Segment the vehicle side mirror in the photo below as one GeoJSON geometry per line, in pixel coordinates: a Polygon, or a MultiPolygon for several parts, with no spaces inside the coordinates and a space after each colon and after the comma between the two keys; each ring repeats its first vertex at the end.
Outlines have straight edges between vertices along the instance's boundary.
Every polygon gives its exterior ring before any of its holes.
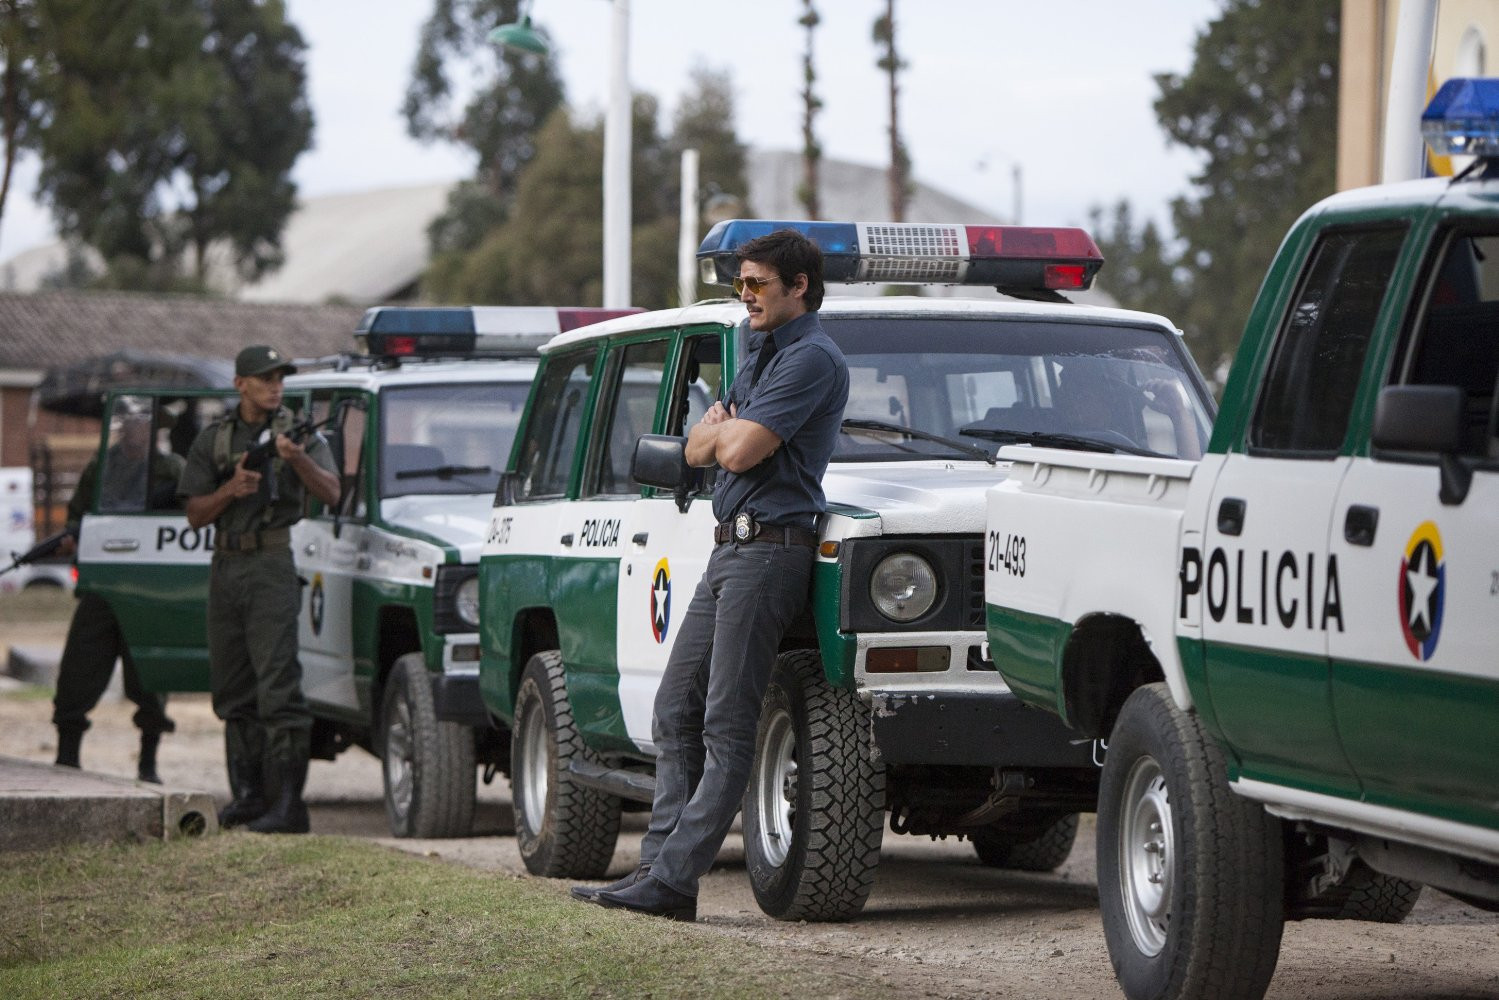
{"type": "Polygon", "coordinates": [[[522,481],[522,474],[516,471],[507,471],[500,474],[493,506],[509,506],[514,504],[522,481]]]}
{"type": "Polygon", "coordinates": [[[665,435],[642,435],[638,440],[632,461],[631,476],[639,484],[670,490],[675,497],[679,511],[685,512],[691,502],[691,497],[702,485],[702,471],[688,466],[685,457],[685,438],[665,435]]]}
{"type": "Polygon", "coordinates": [[[1371,440],[1375,450],[1435,454],[1439,457],[1441,477],[1439,499],[1445,505],[1462,504],[1471,485],[1472,468],[1458,453],[1461,448],[1465,423],[1466,393],[1461,387],[1448,385],[1405,385],[1384,387],[1377,400],[1371,440]]]}

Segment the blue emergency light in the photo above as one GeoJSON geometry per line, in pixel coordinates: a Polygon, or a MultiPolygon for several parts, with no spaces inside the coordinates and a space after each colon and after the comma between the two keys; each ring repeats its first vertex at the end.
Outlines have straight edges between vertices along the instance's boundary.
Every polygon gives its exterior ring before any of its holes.
{"type": "Polygon", "coordinates": [[[461,307],[375,307],[366,311],[355,331],[356,344],[367,354],[389,358],[476,357],[512,357],[536,354],[537,349],[557,334],[594,323],[640,311],[636,309],[465,306],[461,307]]]}
{"type": "Polygon", "coordinates": [[[1439,155],[1468,155],[1482,157],[1499,156],[1499,78],[1452,78],[1443,84],[1422,114],[1421,129],[1425,142],[1439,155]]]}
{"type": "Polygon", "coordinates": [[[823,250],[826,282],[984,285],[1017,295],[1087,290],[1104,260],[1092,238],[1082,229],[919,223],[844,223],[805,221],[730,220],[714,225],[697,251],[702,282],[730,286],[738,270],[735,252],[748,241],[780,229],[792,229],[804,235],[823,250]]]}

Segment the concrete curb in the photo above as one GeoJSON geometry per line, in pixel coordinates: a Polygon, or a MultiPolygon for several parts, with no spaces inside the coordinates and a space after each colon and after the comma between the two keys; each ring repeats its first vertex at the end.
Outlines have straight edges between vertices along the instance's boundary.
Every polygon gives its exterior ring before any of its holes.
{"type": "Polygon", "coordinates": [[[0,756],[0,851],[32,850],[77,843],[139,842],[197,836],[217,832],[216,805],[209,793],[174,789],[62,767],[0,756]]]}

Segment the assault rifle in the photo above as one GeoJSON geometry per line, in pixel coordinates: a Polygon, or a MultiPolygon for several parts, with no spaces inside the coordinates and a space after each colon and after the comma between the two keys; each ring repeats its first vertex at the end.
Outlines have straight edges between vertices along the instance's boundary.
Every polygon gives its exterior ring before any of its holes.
{"type": "MultiPolygon", "coordinates": [[[[253,446],[245,452],[242,463],[247,470],[265,474],[268,467],[277,454],[276,441],[278,434],[270,433],[265,440],[253,446]]],[[[295,443],[301,444],[317,430],[331,422],[333,417],[316,423],[309,417],[302,418],[282,432],[295,443]]],[[[279,498],[278,477],[269,474],[267,503],[275,503],[279,498]]]]}
{"type": "Polygon", "coordinates": [[[72,538],[76,541],[77,536],[75,531],[64,529],[45,538],[23,553],[11,553],[13,560],[10,565],[0,570],[0,575],[47,558],[55,554],[67,538],[72,538]]]}

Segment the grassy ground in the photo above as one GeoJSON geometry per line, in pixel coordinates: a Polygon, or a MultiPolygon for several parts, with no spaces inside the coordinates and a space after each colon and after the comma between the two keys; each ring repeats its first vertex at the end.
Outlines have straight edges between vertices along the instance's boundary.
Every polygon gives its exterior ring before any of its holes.
{"type": "Polygon", "coordinates": [[[873,984],[859,984],[832,970],[814,971],[774,950],[656,919],[614,913],[570,901],[556,884],[474,872],[351,840],[316,836],[291,838],[230,834],[197,840],[0,855],[0,995],[10,999],[73,997],[597,997],[712,998],[888,995],[873,984]]]}

